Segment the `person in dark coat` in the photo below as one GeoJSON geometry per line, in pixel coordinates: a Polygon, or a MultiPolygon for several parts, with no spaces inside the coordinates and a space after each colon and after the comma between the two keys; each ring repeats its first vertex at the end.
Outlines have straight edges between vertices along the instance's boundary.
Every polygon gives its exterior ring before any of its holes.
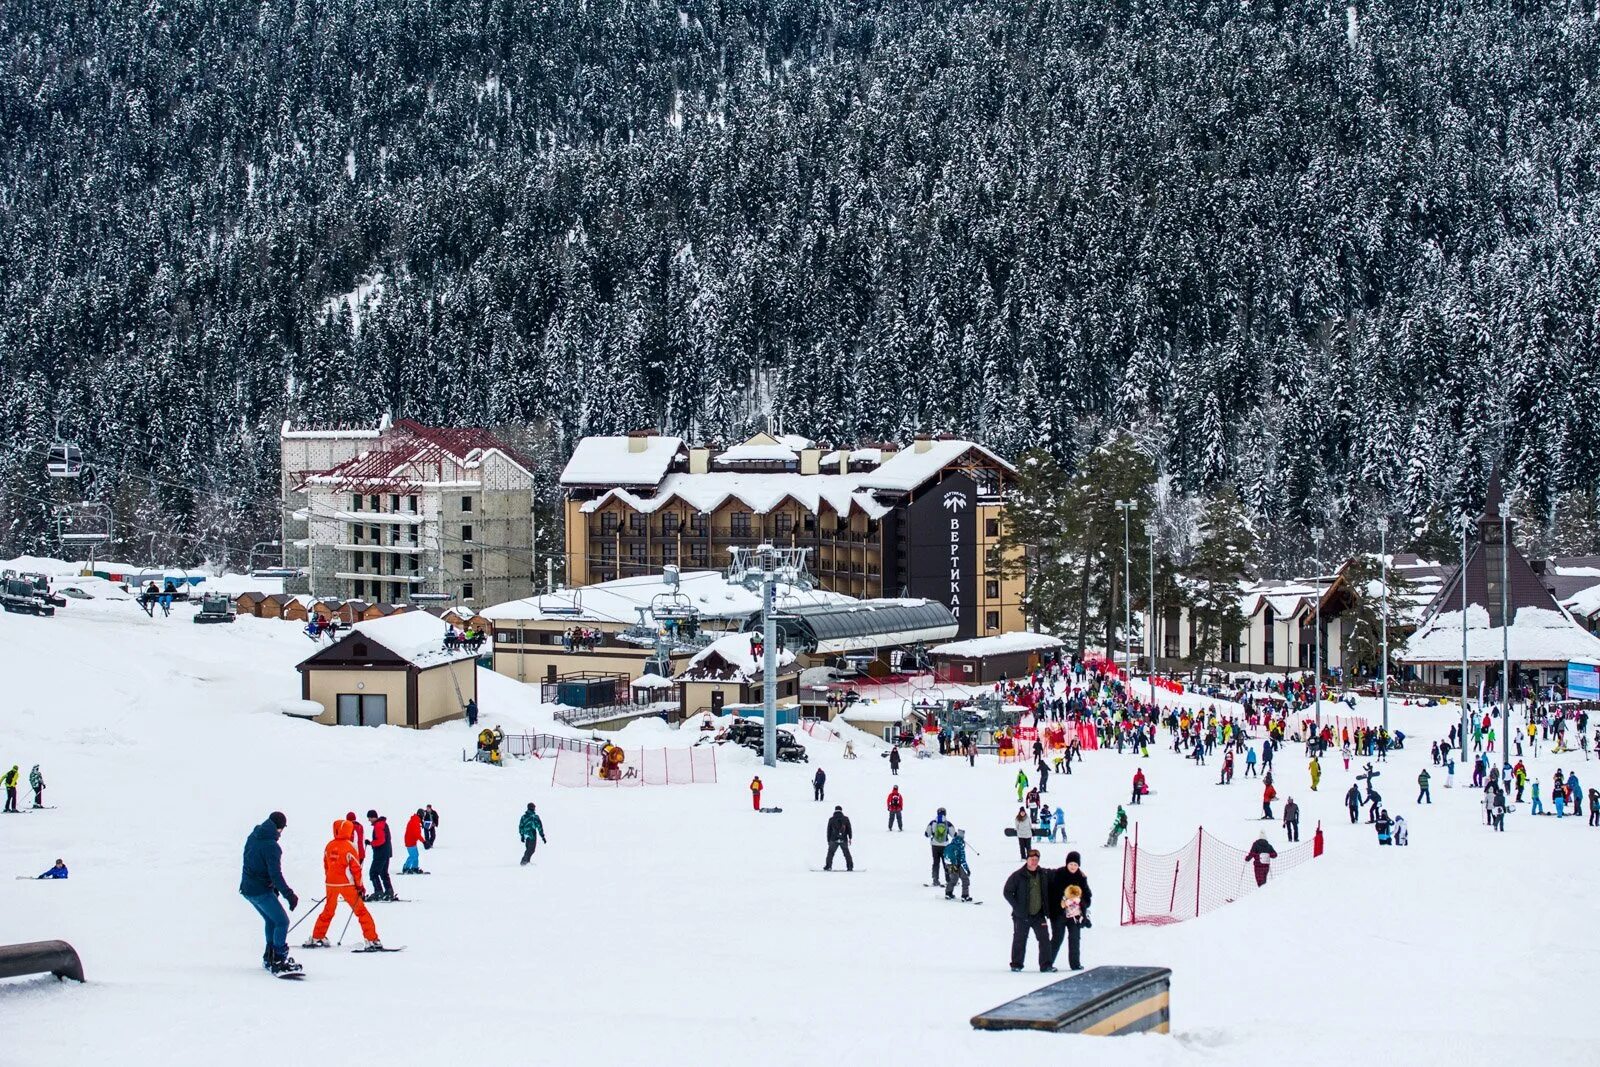
{"type": "Polygon", "coordinates": [[[439,820],[438,812],[430,804],[425,807],[422,816],[423,844],[424,850],[431,850],[435,842],[439,820]]]}
{"type": "Polygon", "coordinates": [[[1081,868],[1081,854],[1073,850],[1067,854],[1064,867],[1050,871],[1050,879],[1047,915],[1051,932],[1051,962],[1058,960],[1063,941],[1067,943],[1069,968],[1081,971],[1080,938],[1082,928],[1089,925],[1088,910],[1092,900],[1092,892],[1081,868]],[[1069,886],[1078,886],[1081,891],[1080,915],[1075,922],[1069,921],[1063,909],[1063,902],[1069,886]]]}
{"type": "Polygon", "coordinates": [[[850,820],[842,813],[842,806],[836,806],[827,824],[827,833],[828,849],[824,869],[832,871],[832,863],[836,851],[842,850],[847,866],[847,871],[853,871],[853,859],[849,846],[853,836],[850,820]]]}
{"type": "Polygon", "coordinates": [[[287,821],[283,813],[275,811],[248,835],[244,848],[239,891],[263,918],[265,929],[265,947],[262,958],[264,967],[276,974],[301,969],[289,956],[286,940],[289,922],[279,897],[287,901],[291,911],[298,908],[298,897],[285,881],[281,867],[282,851],[278,841],[287,821]]]}
{"type": "Polygon", "coordinates": [[[1277,858],[1278,854],[1264,836],[1258,838],[1251,847],[1248,855],[1253,867],[1255,882],[1258,887],[1264,886],[1270,870],[1270,860],[1277,858]]]}
{"type": "Polygon", "coordinates": [[[369,809],[367,818],[371,826],[369,837],[371,894],[368,899],[381,900],[395,900],[389,868],[393,853],[392,837],[385,817],[379,816],[375,810],[369,809]]]}
{"type": "Polygon", "coordinates": [[[1010,967],[1014,973],[1023,969],[1029,933],[1038,941],[1040,972],[1054,972],[1048,921],[1050,880],[1049,872],[1040,868],[1039,850],[1030,850],[1024,865],[1010,875],[1004,885],[1003,896],[1010,905],[1013,927],[1010,967]]]}
{"type": "Polygon", "coordinates": [[[891,748],[889,755],[889,763],[892,775],[897,775],[901,760],[898,748],[891,748]]]}
{"type": "Polygon", "coordinates": [[[1289,842],[1299,842],[1299,807],[1291,796],[1285,806],[1283,812],[1282,824],[1289,842]]]}
{"type": "Polygon", "coordinates": [[[825,791],[826,775],[824,770],[819,766],[815,772],[813,779],[814,797],[814,801],[823,801],[825,797],[825,791]]]}

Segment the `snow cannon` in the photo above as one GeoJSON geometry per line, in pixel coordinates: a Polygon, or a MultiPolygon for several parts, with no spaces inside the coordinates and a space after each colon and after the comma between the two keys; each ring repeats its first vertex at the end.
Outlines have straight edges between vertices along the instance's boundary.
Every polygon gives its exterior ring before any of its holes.
{"type": "Polygon", "coordinates": [[[598,773],[603,779],[613,781],[622,779],[622,765],[625,759],[624,750],[612,743],[606,742],[601,749],[598,773]]]}

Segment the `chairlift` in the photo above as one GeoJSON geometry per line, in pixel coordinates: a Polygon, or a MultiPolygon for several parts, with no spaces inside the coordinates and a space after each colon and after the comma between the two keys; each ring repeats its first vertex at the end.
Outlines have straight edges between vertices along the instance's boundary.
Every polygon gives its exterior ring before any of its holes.
{"type": "Polygon", "coordinates": [[[82,471],[82,456],[80,448],[74,443],[57,440],[50,447],[47,463],[47,474],[53,478],[78,478],[82,471]]]}

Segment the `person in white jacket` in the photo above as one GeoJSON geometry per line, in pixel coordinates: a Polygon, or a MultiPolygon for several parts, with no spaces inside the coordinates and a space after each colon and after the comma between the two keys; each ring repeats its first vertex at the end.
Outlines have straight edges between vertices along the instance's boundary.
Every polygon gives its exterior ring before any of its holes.
{"type": "Polygon", "coordinates": [[[1031,847],[1034,828],[1027,811],[1020,808],[1014,821],[1015,831],[1019,846],[1019,851],[1022,858],[1026,859],[1031,847]]]}

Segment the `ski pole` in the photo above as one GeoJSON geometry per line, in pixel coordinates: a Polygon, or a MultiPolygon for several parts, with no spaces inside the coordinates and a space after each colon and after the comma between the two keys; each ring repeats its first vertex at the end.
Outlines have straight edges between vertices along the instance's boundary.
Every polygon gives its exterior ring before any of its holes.
{"type": "Polygon", "coordinates": [[[305,913],[290,926],[286,932],[286,936],[290,933],[307,918],[310,916],[317,906],[323,903],[326,898],[319,898],[319,900],[311,904],[305,913]]]}
{"type": "Polygon", "coordinates": [[[345,926],[342,930],[339,938],[336,944],[342,946],[343,938],[347,932],[351,921],[354,915],[354,911],[353,908],[347,916],[347,920],[345,926]]]}

